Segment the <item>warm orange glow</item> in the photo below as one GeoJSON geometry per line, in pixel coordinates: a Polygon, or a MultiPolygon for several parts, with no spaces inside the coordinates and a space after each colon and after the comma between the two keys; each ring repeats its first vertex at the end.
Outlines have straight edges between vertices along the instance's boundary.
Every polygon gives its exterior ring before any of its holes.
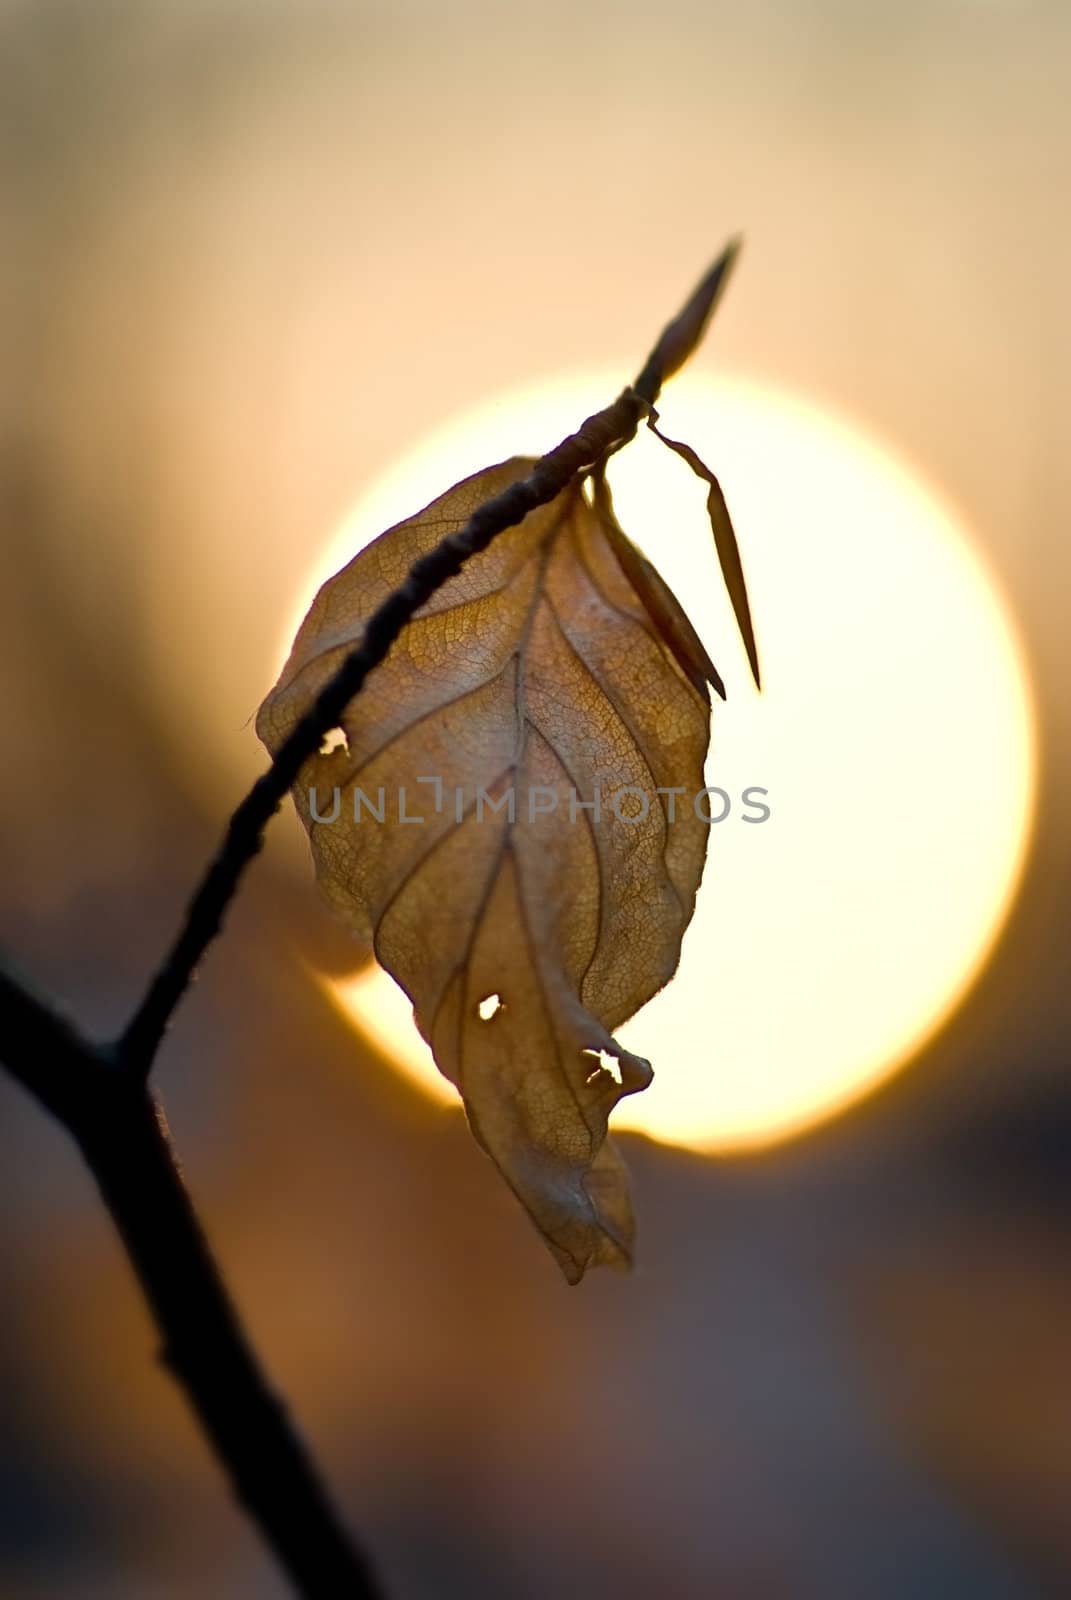
{"type": "MultiPolygon", "coordinates": [[[[615,500],[624,526],[651,554],[688,609],[729,687],[729,704],[716,703],[707,780],[731,796],[731,813],[713,830],[705,879],[676,980],[619,1033],[624,1043],[652,1060],[657,1075],[650,1091],[622,1102],[615,1124],[704,1149],[754,1146],[801,1131],[859,1098],[906,1061],[961,1001],[994,946],[1018,884],[1030,834],[1036,783],[1036,731],[1026,664],[1005,604],[956,515],[902,463],[845,424],[768,390],[683,376],[666,395],[664,429],[691,442],[721,476],[741,541],[763,661],[764,694],[755,696],[720,587],[700,486],[679,461],[646,435],[614,461],[615,500]],[[750,785],[768,790],[769,820],[746,823],[738,797],[750,785]]],[[[595,377],[504,398],[430,439],[367,495],[313,574],[288,628],[287,645],[316,587],[363,543],[470,471],[511,453],[536,453],[616,390],[615,382],[595,377]]],[[[329,987],[355,1024],[430,1090],[453,1099],[412,1024],[407,1001],[390,979],[374,971],[329,987]]]]}

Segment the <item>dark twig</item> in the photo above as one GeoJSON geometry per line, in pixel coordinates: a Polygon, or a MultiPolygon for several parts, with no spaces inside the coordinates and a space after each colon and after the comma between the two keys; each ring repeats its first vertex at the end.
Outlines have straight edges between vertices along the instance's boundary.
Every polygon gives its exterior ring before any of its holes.
{"type": "Polygon", "coordinates": [[[116,1073],[114,1093],[101,1101],[101,1112],[76,1135],[125,1244],[163,1336],[162,1360],[186,1391],[238,1497],[303,1596],[373,1600],[381,1593],[364,1556],[346,1533],[283,1406],[267,1384],[225,1288],[177,1166],[160,1108],[143,1087],[116,1073]]]}
{"type": "Polygon", "coordinates": [[[241,1500],[302,1594],[317,1600],[373,1600],[379,1592],[364,1557],[346,1536],[285,1413],[264,1380],[229,1298],[179,1173],[159,1107],[146,1089],[148,1076],[168,1023],[221,921],[246,866],[261,849],[264,830],[301,770],[418,609],[473,556],[631,439],[657,398],[662,382],[684,362],[700,339],[739,248],[733,241],[659,340],[635,384],[539,461],[529,475],[477,509],[466,525],[414,564],[404,582],[372,615],[360,645],[350,653],[230,819],[224,839],[190,903],[181,931],[129,1024],[114,1047],[89,1041],[24,983],[0,966],[0,1054],[13,1075],[71,1132],[95,1177],[164,1338],[163,1358],[183,1386],[241,1500]]]}
{"type": "Polygon", "coordinates": [[[0,1039],[4,1063],[10,1073],[58,1119],[67,1123],[88,1083],[95,1083],[100,1061],[71,1023],[30,988],[5,960],[0,959],[0,1039]]]}
{"type": "Polygon", "coordinates": [[[118,1045],[120,1057],[131,1071],[147,1074],[169,1021],[207,947],[220,930],[224,914],[246,866],[261,849],[266,826],[309,759],[417,611],[472,556],[485,549],[497,535],[520,522],[530,511],[555,499],[569,483],[631,439],[657,399],[663,380],[679,368],[700,340],[736,258],[740,241],[732,240],[675,319],[664,330],[637,381],[605,409],[589,417],[576,432],[539,460],[531,473],[479,507],[465,525],[416,562],[403,582],[370,617],[360,645],[350,652],[278,750],[271,764],[232,816],[225,836],[190,904],[181,930],[118,1045]]]}
{"type": "Polygon", "coordinates": [[[239,1498],[258,1525],[300,1594],[325,1600],[374,1600],[380,1592],[361,1553],[348,1541],[302,1444],[262,1374],[231,1303],[180,1174],[159,1107],[141,1083],[119,1069],[108,1051],[85,1037],[0,966],[0,1038],[7,1067],[66,1127],[83,1153],[123,1241],[164,1340],[162,1358],[183,1387],[239,1498]]]}

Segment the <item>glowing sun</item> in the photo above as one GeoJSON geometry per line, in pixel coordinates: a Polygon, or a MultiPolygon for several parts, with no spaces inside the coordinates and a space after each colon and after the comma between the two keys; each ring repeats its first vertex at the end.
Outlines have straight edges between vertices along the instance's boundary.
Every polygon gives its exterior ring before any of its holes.
{"type": "MultiPolygon", "coordinates": [[[[753,691],[716,566],[700,483],[648,434],[614,460],[611,476],[619,518],[679,594],[728,686],[728,704],[715,703],[706,782],[726,792],[729,813],[712,829],[705,875],[677,977],[617,1035],[655,1066],[652,1088],[622,1102],[613,1123],[705,1150],[759,1145],[807,1128],[857,1099],[909,1059],[961,1001],[997,940],[1019,880],[1031,830],[1036,778],[1036,725],[1023,653],[999,589],[954,511],[888,451],[847,424],[768,389],[683,375],[667,391],[661,411],[666,431],[693,444],[721,477],[741,544],[762,661],[764,693],[753,691]],[[766,820],[740,802],[744,789],[765,789],[766,820]]],[[[428,439],[369,490],[310,577],[285,645],[317,587],[362,545],[472,471],[511,454],[541,452],[618,390],[614,380],[596,375],[501,397],[428,439]]],[[[430,1092],[457,1101],[412,1024],[409,1003],[390,978],[374,968],[328,988],[354,1025],[430,1092]]]]}

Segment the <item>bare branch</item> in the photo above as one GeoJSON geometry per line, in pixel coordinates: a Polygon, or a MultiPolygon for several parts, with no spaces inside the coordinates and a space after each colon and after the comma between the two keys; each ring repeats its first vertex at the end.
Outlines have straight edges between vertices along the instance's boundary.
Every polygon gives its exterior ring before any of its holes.
{"type": "Polygon", "coordinates": [[[338,1595],[373,1600],[380,1593],[365,1559],[340,1524],[302,1444],[263,1375],[227,1293],[176,1163],[159,1106],[138,1082],[119,1069],[109,1050],[85,1038],[10,972],[0,966],[0,1034],[4,1061],[13,1075],[61,1121],[80,1148],[118,1230],[164,1340],[162,1358],[184,1390],[237,1495],[302,1595],[332,1600],[338,1595]]]}
{"type": "Polygon", "coordinates": [[[80,1035],[75,1026],[29,986],[4,959],[0,957],[0,1034],[4,1063],[12,1075],[54,1115],[66,1123],[80,1102],[91,1094],[105,1071],[104,1060],[94,1047],[80,1035]]]}
{"type": "Polygon", "coordinates": [[[663,378],[678,369],[698,343],[739,251],[739,240],[731,241],[676,318],[665,329],[635,384],[540,460],[531,473],[479,507],[465,526],[415,563],[407,577],[370,618],[362,642],[346,658],[276,754],[274,760],[232,816],[224,838],[188,908],[181,930],[118,1045],[120,1059],[129,1072],[146,1077],[168,1024],[208,945],[220,931],[224,914],[247,865],[261,850],[266,826],[308,760],[421,606],[474,555],[487,548],[497,535],[520,522],[531,510],[551,502],[566,486],[630,440],[658,396],[663,378]]]}
{"type": "Polygon", "coordinates": [[[12,972],[0,966],[0,1054],[14,1077],[66,1127],[79,1146],[99,1186],[162,1334],[164,1359],[182,1385],[238,1495],[301,1593],[316,1600],[374,1600],[379,1591],[365,1558],[345,1533],[287,1416],[265,1381],[216,1266],[175,1161],[159,1107],[145,1084],[167,1024],[223,918],[246,866],[260,850],[267,824],[309,758],[420,607],[477,552],[630,440],[657,398],[661,384],[687,357],[701,336],[737,253],[733,241],[662,336],[635,384],[539,461],[529,475],[477,509],[466,525],[413,565],[403,584],[372,614],[360,646],[350,653],[231,818],[222,842],[191,901],[180,933],[117,1045],[92,1042],[12,972]]]}
{"type": "Polygon", "coordinates": [[[372,1600],[381,1593],[366,1559],[342,1525],[291,1420],[262,1373],[223,1282],[180,1175],[159,1105],[124,1074],[112,1073],[115,1089],[94,1119],[75,1132],[124,1243],[163,1337],[162,1360],[185,1390],[240,1502],[252,1517],[301,1595],[372,1600]]]}

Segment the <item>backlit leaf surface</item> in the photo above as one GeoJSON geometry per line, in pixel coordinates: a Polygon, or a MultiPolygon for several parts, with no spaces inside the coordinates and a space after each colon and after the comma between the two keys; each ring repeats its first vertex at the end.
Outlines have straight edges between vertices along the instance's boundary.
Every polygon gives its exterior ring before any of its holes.
{"type": "MultiPolygon", "coordinates": [[[[616,1045],[611,1033],[665,984],[675,971],[703,866],[708,828],[694,810],[709,733],[708,680],[719,684],[702,646],[668,587],[617,526],[605,486],[597,477],[593,504],[577,482],[494,540],[420,610],[344,715],[345,742],[307,762],[293,791],[324,891],[413,1000],[416,1023],[463,1100],[472,1130],[530,1213],[572,1283],[596,1263],[628,1264],[634,1228],[625,1170],[607,1135],[607,1118],[621,1097],[650,1083],[650,1064],[616,1045]]],[[[273,753],[361,634],[371,612],[402,582],[411,564],[533,464],[520,458],[484,469],[372,543],[322,588],[303,623],[282,676],[258,714],[257,732],[273,753]]]]}

